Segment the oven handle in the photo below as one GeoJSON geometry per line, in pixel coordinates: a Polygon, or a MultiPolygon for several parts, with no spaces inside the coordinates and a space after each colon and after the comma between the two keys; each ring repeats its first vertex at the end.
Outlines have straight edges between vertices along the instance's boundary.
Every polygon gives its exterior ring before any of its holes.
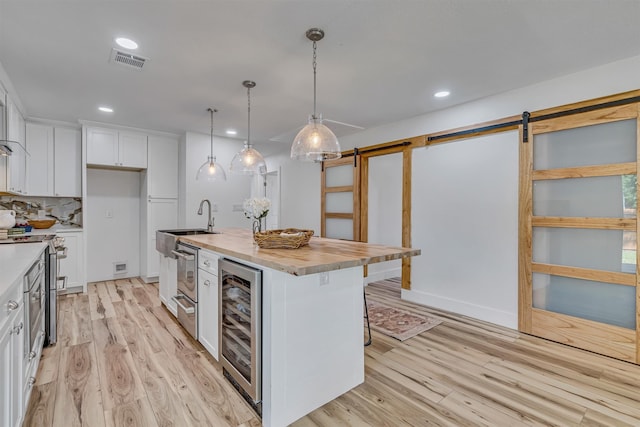
{"type": "Polygon", "coordinates": [[[192,254],[189,254],[185,252],[174,250],[172,250],[171,253],[176,256],[180,258],[184,259],[188,261],[196,259],[194,258],[196,257],[192,254]]]}
{"type": "Polygon", "coordinates": [[[62,247],[64,248],[58,248],[56,252],[57,256],[57,259],[65,259],[67,258],[67,254],[68,248],[66,247],[62,247]]]}
{"type": "Polygon", "coordinates": [[[185,311],[186,314],[192,314],[195,312],[195,308],[193,307],[186,307],[178,300],[183,298],[185,297],[177,296],[170,297],[181,309],[185,311]]]}

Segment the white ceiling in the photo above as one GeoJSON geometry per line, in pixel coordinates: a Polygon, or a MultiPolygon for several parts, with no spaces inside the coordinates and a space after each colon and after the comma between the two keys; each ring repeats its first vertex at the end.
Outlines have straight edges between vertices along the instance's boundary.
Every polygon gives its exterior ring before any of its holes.
{"type": "MultiPolygon", "coordinates": [[[[29,116],[67,121],[90,120],[178,133],[189,131],[209,133],[209,115],[206,110],[209,105],[221,110],[215,117],[215,133],[223,136],[225,128],[237,128],[239,140],[246,138],[246,90],[240,83],[247,78],[258,82],[252,93],[252,141],[266,153],[288,149],[297,128],[303,125],[312,109],[312,44],[304,36],[309,27],[323,28],[327,36],[318,43],[318,110],[327,118],[368,128],[433,111],[620,59],[640,54],[640,0],[385,0],[312,0],[208,0],[103,1],[95,0],[0,0],[0,62],[8,73],[29,116]],[[141,72],[108,63],[116,36],[128,36],[140,44],[136,53],[150,59],[141,72]],[[448,99],[434,99],[433,92],[447,88],[453,93],[448,99]],[[97,111],[97,105],[110,104],[116,111],[109,115],[97,111]],[[279,143],[269,140],[289,132],[279,143]]],[[[339,137],[356,130],[329,123],[339,137]]]]}

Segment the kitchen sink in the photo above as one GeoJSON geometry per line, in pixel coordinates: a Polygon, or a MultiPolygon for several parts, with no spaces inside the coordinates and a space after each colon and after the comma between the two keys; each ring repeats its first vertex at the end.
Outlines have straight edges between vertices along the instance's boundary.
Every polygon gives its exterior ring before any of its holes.
{"type": "Polygon", "coordinates": [[[176,250],[178,238],[182,236],[202,235],[211,234],[221,234],[217,231],[208,231],[205,229],[185,229],[163,230],[156,230],[156,250],[165,256],[176,259],[176,257],[171,251],[176,250]]]}
{"type": "Polygon", "coordinates": [[[208,231],[204,229],[178,229],[176,230],[159,230],[158,232],[166,233],[169,234],[177,236],[197,235],[202,234],[220,234],[220,232],[216,231],[208,231]]]}

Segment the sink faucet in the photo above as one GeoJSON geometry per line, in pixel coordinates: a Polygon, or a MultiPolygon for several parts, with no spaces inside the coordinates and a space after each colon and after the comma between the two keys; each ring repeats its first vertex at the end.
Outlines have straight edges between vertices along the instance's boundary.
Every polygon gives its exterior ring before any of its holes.
{"type": "Polygon", "coordinates": [[[208,216],[207,231],[209,232],[213,232],[214,222],[214,218],[211,213],[211,204],[209,200],[207,199],[203,199],[200,203],[199,208],[197,212],[198,216],[203,214],[203,206],[206,201],[208,208],[208,216]]]}

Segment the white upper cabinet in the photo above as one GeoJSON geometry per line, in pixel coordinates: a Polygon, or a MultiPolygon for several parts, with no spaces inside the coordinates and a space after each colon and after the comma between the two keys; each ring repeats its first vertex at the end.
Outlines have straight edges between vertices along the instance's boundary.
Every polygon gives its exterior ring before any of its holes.
{"type": "Polygon", "coordinates": [[[147,169],[147,136],[143,134],[126,132],[119,132],[119,152],[120,166],[143,169],[147,169]]]}
{"type": "Polygon", "coordinates": [[[54,128],[54,195],[60,197],[81,197],[82,192],[81,185],[81,133],[79,129],[59,128],[54,128]]]}
{"type": "Polygon", "coordinates": [[[93,128],[87,128],[87,156],[86,158],[87,164],[94,164],[115,166],[119,164],[118,149],[118,131],[113,129],[93,128]]]}
{"type": "Polygon", "coordinates": [[[7,157],[5,165],[6,183],[6,191],[11,193],[27,195],[26,170],[25,122],[24,118],[8,94],[7,96],[6,111],[6,134],[8,140],[13,141],[10,145],[13,151],[12,155],[7,157]]]}
{"type": "Polygon", "coordinates": [[[80,130],[67,128],[54,127],[46,124],[26,123],[26,138],[30,156],[27,159],[27,175],[29,195],[38,196],[81,197],[81,135],[80,130]]]}
{"type": "Polygon", "coordinates": [[[147,174],[148,186],[147,193],[150,198],[178,198],[178,140],[167,137],[157,136],[150,135],[148,139],[148,165],[147,174]]]}
{"type": "Polygon", "coordinates": [[[147,169],[147,136],[144,134],[126,131],[121,131],[114,129],[87,127],[87,164],[91,165],[120,168],[143,169],[147,169]]]}
{"type": "Polygon", "coordinates": [[[54,192],[54,130],[52,126],[30,123],[26,123],[26,139],[29,147],[30,155],[27,162],[27,177],[29,192],[30,195],[39,196],[52,196],[54,192]]]}

